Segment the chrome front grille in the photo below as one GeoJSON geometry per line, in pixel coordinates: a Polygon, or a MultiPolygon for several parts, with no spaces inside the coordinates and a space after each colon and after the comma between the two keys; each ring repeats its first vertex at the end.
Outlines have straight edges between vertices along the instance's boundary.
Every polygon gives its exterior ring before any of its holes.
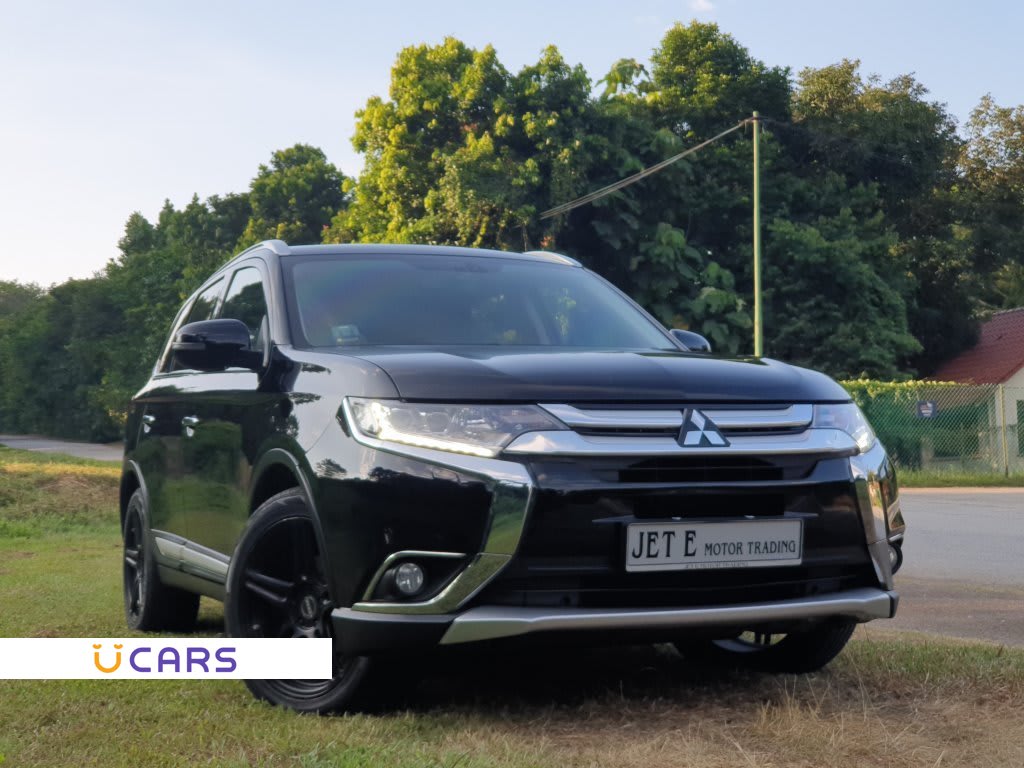
{"type": "Polygon", "coordinates": [[[810,404],[736,406],[732,405],[706,404],[654,409],[610,407],[578,407],[567,404],[541,404],[542,408],[567,426],[568,430],[554,430],[526,433],[515,440],[503,451],[508,454],[550,455],[647,456],[679,455],[700,456],[744,455],[749,456],[808,454],[823,456],[853,456],[859,451],[851,436],[837,429],[811,428],[815,408],[810,404]],[[700,421],[708,419],[727,440],[727,445],[720,439],[714,444],[680,445],[679,434],[687,418],[699,411],[700,421]]]}
{"type": "MultiPolygon", "coordinates": [[[[684,408],[670,410],[610,409],[583,409],[564,404],[546,404],[541,406],[573,430],[581,434],[617,436],[628,435],[676,435],[684,422],[684,408]]],[[[795,404],[789,406],[745,408],[714,406],[698,406],[698,410],[707,415],[723,434],[770,434],[803,432],[813,420],[813,406],[808,404],[795,404]]]]}

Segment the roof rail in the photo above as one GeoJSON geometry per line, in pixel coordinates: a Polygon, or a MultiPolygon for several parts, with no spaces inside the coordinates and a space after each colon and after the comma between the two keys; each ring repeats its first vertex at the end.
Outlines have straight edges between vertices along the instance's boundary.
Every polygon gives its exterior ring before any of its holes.
{"type": "Polygon", "coordinates": [[[581,263],[575,259],[566,255],[555,252],[539,250],[525,251],[524,255],[532,256],[547,259],[545,260],[553,261],[578,267],[582,267],[581,263]]]}
{"type": "Polygon", "coordinates": [[[286,255],[290,255],[290,248],[286,242],[278,239],[271,239],[262,241],[252,245],[235,255],[232,259],[232,261],[254,250],[261,249],[267,249],[280,256],[286,255]]]}
{"type": "Polygon", "coordinates": [[[280,256],[286,255],[290,255],[290,249],[288,245],[285,241],[278,239],[271,239],[269,240],[262,241],[253,246],[253,248],[262,247],[267,249],[280,256]]]}

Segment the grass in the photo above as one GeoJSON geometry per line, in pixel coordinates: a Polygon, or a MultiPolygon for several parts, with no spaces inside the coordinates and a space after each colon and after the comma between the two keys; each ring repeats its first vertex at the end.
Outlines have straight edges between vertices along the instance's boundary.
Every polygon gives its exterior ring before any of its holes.
{"type": "Polygon", "coordinates": [[[925,488],[934,487],[1024,487],[1024,474],[1018,473],[1007,475],[997,473],[959,472],[924,470],[898,470],[898,478],[901,486],[925,488]]]}
{"type": "Polygon", "coordinates": [[[72,532],[95,533],[100,530],[116,539],[118,518],[116,504],[120,467],[114,463],[10,449],[0,446],[0,538],[26,538],[72,532]]]}
{"type": "Polygon", "coordinates": [[[23,450],[0,445],[0,465],[7,466],[23,464],[42,465],[50,465],[63,468],[68,471],[74,472],[76,468],[89,467],[111,471],[117,474],[120,470],[118,462],[76,457],[65,454],[23,450]]]}
{"type": "MultiPolygon", "coordinates": [[[[762,675],[689,666],[670,646],[502,651],[484,649],[422,658],[429,674],[394,710],[382,713],[325,717],[300,716],[255,702],[238,681],[0,681],[0,751],[2,766],[281,766],[353,768],[375,766],[465,768],[723,766],[1024,766],[1024,651],[889,632],[871,625],[859,629],[851,645],[827,671],[803,677],[762,675]]],[[[116,518],[116,470],[96,462],[62,461],[0,450],[0,630],[0,636],[125,636],[120,593],[120,555],[116,518]]],[[[214,635],[222,630],[220,605],[203,600],[200,631],[214,635]]]]}

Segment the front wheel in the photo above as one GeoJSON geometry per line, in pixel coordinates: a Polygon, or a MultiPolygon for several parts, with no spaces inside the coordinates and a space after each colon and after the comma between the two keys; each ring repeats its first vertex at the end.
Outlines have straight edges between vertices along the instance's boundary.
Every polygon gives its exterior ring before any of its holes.
{"type": "MultiPolygon", "coordinates": [[[[238,544],[229,570],[225,604],[225,624],[232,637],[271,637],[316,638],[333,636],[330,616],[333,606],[328,593],[324,562],[316,537],[313,519],[303,493],[298,489],[291,489],[269,499],[253,515],[238,544]]],[[[247,680],[246,685],[257,698],[301,712],[326,712],[351,707],[370,668],[369,658],[346,656],[336,653],[334,675],[330,680],[247,680]]]]}
{"type": "Polygon", "coordinates": [[[833,660],[845,647],[856,627],[856,622],[844,619],[830,619],[808,629],[784,634],[750,631],[725,639],[690,641],[676,641],[675,646],[685,658],[723,664],[728,664],[771,672],[803,674],[819,670],[833,660]]]}

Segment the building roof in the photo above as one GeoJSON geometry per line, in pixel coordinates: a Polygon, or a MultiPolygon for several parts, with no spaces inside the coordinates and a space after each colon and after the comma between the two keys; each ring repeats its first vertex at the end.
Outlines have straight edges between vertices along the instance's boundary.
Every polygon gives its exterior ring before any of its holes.
{"type": "Polygon", "coordinates": [[[941,381],[951,381],[981,384],[997,384],[1005,382],[1024,366],[1024,307],[996,313],[982,324],[978,344],[942,365],[930,378],[941,381]]]}

